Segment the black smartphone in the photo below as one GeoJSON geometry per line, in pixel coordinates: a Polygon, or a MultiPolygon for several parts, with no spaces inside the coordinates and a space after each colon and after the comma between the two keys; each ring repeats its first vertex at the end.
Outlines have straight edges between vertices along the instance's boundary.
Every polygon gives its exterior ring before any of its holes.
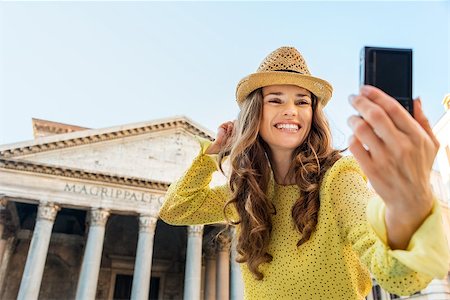
{"type": "Polygon", "coordinates": [[[371,85],[379,88],[394,98],[413,116],[412,81],[412,49],[389,48],[373,47],[363,47],[360,53],[360,85],[371,85]]]}

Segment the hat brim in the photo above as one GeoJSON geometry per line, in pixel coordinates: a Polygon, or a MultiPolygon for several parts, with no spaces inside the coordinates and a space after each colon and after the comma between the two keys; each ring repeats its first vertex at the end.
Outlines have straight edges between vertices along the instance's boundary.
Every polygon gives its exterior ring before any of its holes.
{"type": "Polygon", "coordinates": [[[333,89],[330,83],[317,77],[292,72],[276,71],[271,71],[269,72],[262,72],[250,74],[244,78],[238,83],[236,91],[236,98],[239,105],[240,106],[249,94],[255,90],[262,87],[272,85],[280,85],[284,84],[291,85],[295,85],[307,89],[317,97],[319,102],[321,102],[324,107],[331,98],[333,89]]]}

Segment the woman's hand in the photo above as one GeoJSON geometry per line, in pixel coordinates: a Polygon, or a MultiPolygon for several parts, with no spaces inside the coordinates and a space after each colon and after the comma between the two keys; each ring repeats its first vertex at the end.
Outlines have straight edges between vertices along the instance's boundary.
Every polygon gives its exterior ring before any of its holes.
{"type": "Polygon", "coordinates": [[[219,153],[223,146],[225,146],[228,140],[232,134],[234,129],[234,123],[230,121],[229,121],[222,124],[218,127],[218,132],[215,140],[208,148],[205,152],[207,154],[215,154],[219,153]]]}
{"type": "Polygon", "coordinates": [[[420,100],[414,100],[414,118],[394,99],[379,89],[372,86],[362,86],[359,95],[350,96],[350,103],[362,116],[352,116],[347,120],[354,133],[349,142],[349,148],[361,166],[376,191],[386,204],[386,213],[385,218],[388,234],[388,241],[392,249],[406,249],[411,237],[430,213],[433,203],[433,198],[429,179],[432,166],[439,147],[439,143],[433,133],[429,123],[422,110],[420,100]]]}

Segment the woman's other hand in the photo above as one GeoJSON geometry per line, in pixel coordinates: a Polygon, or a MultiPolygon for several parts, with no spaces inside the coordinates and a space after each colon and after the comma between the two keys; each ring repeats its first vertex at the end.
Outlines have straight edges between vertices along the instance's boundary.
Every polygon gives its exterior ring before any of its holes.
{"type": "Polygon", "coordinates": [[[205,152],[207,154],[218,154],[222,148],[224,146],[225,146],[228,140],[231,136],[233,132],[234,128],[234,122],[230,121],[229,121],[222,124],[218,127],[218,130],[217,135],[215,140],[208,148],[205,152]]]}

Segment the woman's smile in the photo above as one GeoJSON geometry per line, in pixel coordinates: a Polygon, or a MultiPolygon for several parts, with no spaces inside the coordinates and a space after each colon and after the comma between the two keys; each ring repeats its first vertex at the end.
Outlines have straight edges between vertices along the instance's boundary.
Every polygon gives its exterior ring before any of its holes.
{"type": "Polygon", "coordinates": [[[297,133],[301,128],[301,126],[297,123],[285,122],[281,122],[276,124],[273,126],[282,132],[289,133],[297,133]]]}

